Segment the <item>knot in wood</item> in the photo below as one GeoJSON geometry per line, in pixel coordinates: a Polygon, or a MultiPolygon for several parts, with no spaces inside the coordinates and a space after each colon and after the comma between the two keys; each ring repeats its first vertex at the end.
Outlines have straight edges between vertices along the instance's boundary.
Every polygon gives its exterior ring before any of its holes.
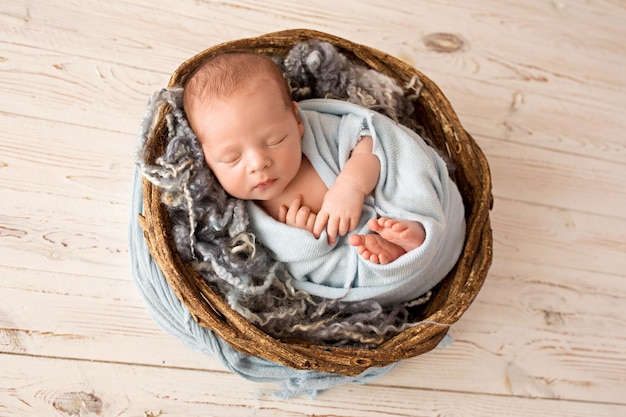
{"type": "Polygon", "coordinates": [[[371,366],[372,360],[368,358],[352,358],[351,361],[352,366],[367,367],[371,366]]]}
{"type": "Polygon", "coordinates": [[[432,33],[424,36],[423,39],[424,45],[430,49],[437,52],[448,53],[452,53],[461,50],[465,47],[466,43],[460,36],[454,34],[448,33],[432,33]]]}

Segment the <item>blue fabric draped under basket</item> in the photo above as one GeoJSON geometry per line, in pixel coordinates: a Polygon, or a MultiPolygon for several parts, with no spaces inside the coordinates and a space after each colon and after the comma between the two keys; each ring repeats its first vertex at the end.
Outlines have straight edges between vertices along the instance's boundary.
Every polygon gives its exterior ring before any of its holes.
{"type": "MultiPolygon", "coordinates": [[[[142,178],[137,168],[134,175],[131,199],[129,238],[133,277],[141,295],[153,320],[167,333],[179,339],[190,348],[210,355],[221,361],[224,366],[237,375],[256,382],[280,382],[282,391],[275,393],[282,398],[290,398],[301,395],[307,395],[314,397],[323,390],[345,384],[364,384],[375,380],[390,371],[396,364],[380,368],[369,368],[360,375],[352,377],[313,371],[296,370],[265,359],[240,353],[208,329],[198,325],[170,288],[163,274],[149,252],[143,233],[138,221],[138,215],[143,213],[142,178]]],[[[452,342],[452,338],[448,334],[438,346],[445,346],[452,342]]]]}

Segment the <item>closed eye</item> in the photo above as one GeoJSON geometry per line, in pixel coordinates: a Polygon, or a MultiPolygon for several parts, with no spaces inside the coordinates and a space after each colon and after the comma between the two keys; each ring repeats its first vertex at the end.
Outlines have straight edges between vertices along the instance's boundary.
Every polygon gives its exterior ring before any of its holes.
{"type": "Polygon", "coordinates": [[[220,163],[229,164],[233,164],[239,161],[241,157],[241,155],[227,155],[227,156],[220,158],[219,161],[220,163]]]}
{"type": "Polygon", "coordinates": [[[268,148],[269,147],[276,146],[284,142],[287,137],[287,135],[284,135],[284,136],[277,140],[274,140],[267,143],[268,148]]]}

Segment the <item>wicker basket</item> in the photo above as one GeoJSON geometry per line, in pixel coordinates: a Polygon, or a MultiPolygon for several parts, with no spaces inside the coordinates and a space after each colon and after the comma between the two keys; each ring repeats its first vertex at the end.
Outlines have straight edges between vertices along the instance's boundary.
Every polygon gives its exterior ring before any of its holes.
{"type": "MultiPolygon", "coordinates": [[[[272,55],[284,55],[298,42],[313,38],[329,42],[350,59],[392,77],[401,85],[407,84],[416,74],[424,85],[415,103],[415,124],[422,126],[434,145],[451,159],[456,166],[455,179],[466,206],[467,233],[464,249],[456,265],[444,280],[434,289],[432,297],[420,312],[423,323],[402,332],[374,349],[322,346],[298,340],[276,340],[255,327],[230,308],[226,302],[189,266],[180,259],[173,244],[167,211],[161,203],[159,189],[144,179],[143,185],[144,215],[140,220],[151,253],[177,296],[200,325],[209,328],[236,349],[246,354],[258,356],[295,369],[313,370],[350,376],[358,375],[370,367],[380,367],[430,351],[443,339],[450,325],[458,320],[475,298],[485,278],[492,259],[492,239],[489,216],[492,203],[491,180],[487,161],[472,137],[464,130],[448,101],[436,85],[416,69],[380,51],[327,34],[308,30],[290,30],[220,44],[203,51],[182,64],[171,77],[170,86],[184,85],[195,69],[216,54],[230,50],[249,50],[272,55]]],[[[157,125],[146,146],[146,161],[151,164],[164,150],[165,109],[161,109],[157,125]]]]}

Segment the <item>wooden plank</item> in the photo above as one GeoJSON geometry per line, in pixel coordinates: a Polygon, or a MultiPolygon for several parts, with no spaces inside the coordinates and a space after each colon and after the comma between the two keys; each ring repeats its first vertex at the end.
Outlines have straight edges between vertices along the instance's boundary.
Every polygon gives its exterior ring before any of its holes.
{"type": "Polygon", "coordinates": [[[204,4],[199,6],[206,11],[200,15],[214,16],[214,22],[204,21],[197,16],[182,18],[177,10],[188,6],[189,2],[179,2],[178,7],[172,7],[165,2],[160,6],[170,10],[162,11],[155,7],[158,3],[146,6],[124,1],[114,1],[100,4],[96,1],[66,1],[62,2],[42,1],[32,4],[22,1],[17,1],[4,6],[0,14],[0,37],[3,41],[42,49],[56,53],[64,53],[71,56],[88,58],[154,70],[161,73],[170,73],[184,60],[208,45],[228,39],[230,33],[233,39],[244,30],[255,33],[250,27],[254,22],[240,23],[229,15],[230,11],[204,4]]]}
{"type": "Polygon", "coordinates": [[[496,88],[480,81],[476,82],[458,77],[437,74],[433,77],[445,93],[458,115],[466,130],[476,137],[480,143],[483,136],[509,143],[523,144],[534,149],[545,149],[567,155],[575,155],[624,164],[626,163],[626,143],[621,136],[624,120],[618,113],[621,105],[614,108],[595,107],[592,102],[584,103],[573,100],[568,96],[560,97],[538,94],[514,88],[496,88]]]}
{"type": "Polygon", "coordinates": [[[123,275],[107,278],[95,275],[100,271],[84,268],[73,273],[57,273],[27,269],[0,267],[0,274],[4,277],[0,285],[0,297],[3,301],[3,308],[0,314],[0,351],[4,352],[29,355],[143,364],[155,366],[172,366],[190,368],[224,370],[223,366],[211,357],[194,351],[183,345],[180,340],[164,333],[152,320],[147,309],[127,270],[123,275]]]}
{"type": "Polygon", "coordinates": [[[599,417],[616,417],[626,412],[624,405],[562,400],[558,401],[524,397],[508,397],[408,389],[395,386],[368,385],[360,386],[342,386],[323,393],[315,399],[300,397],[290,400],[281,400],[266,394],[277,389],[269,384],[256,385],[229,374],[192,370],[168,369],[131,365],[38,358],[2,354],[0,360],[5,377],[0,380],[0,401],[3,405],[2,413],[8,417],[57,414],[90,416],[101,415],[130,416],[181,416],[197,415],[234,416],[265,415],[294,417],[315,415],[361,417],[386,415],[393,416],[421,416],[464,415],[533,417],[537,415],[548,417],[585,417],[592,415],[599,417]]]}
{"type": "Polygon", "coordinates": [[[71,273],[78,272],[112,277],[126,275],[128,270],[128,245],[126,240],[128,216],[126,205],[91,200],[87,198],[51,197],[44,193],[3,190],[3,197],[10,201],[18,202],[2,209],[0,216],[0,249],[3,255],[0,264],[19,268],[23,266],[38,270],[48,270],[63,273],[71,273]],[[43,200],[46,204],[39,204],[43,200]]]}
{"type": "Polygon", "coordinates": [[[626,177],[626,157],[623,163],[600,160],[543,148],[506,140],[496,140],[486,137],[476,137],[488,159],[493,183],[493,192],[497,199],[504,199],[552,207],[558,209],[575,212],[581,212],[625,219],[626,213],[623,209],[626,204],[626,189],[622,180],[626,177]]]}
{"type": "MultiPolygon", "coordinates": [[[[138,138],[136,134],[122,133],[7,113],[0,113],[0,174],[0,186],[3,190],[24,191],[39,195],[36,199],[41,201],[41,196],[61,202],[64,197],[94,201],[119,206],[123,211],[128,204],[138,138]]],[[[17,206],[23,206],[25,196],[17,197],[11,202],[17,206]]]]}
{"type": "Polygon", "coordinates": [[[626,284],[623,273],[613,274],[603,274],[574,268],[564,265],[553,265],[539,264],[520,259],[506,259],[502,257],[495,257],[487,279],[481,291],[464,319],[479,322],[505,324],[517,327],[527,327],[531,330],[549,329],[558,334],[573,334],[578,333],[599,339],[611,338],[622,339],[625,333],[621,330],[626,326],[624,318],[626,291],[626,284]]]}
{"type": "Polygon", "coordinates": [[[626,225],[623,219],[612,218],[550,207],[534,206],[526,203],[504,199],[497,199],[491,216],[494,233],[494,252],[496,257],[519,260],[545,265],[562,266],[566,265],[568,268],[623,276],[626,266],[626,259],[623,255],[626,241],[626,225]]]}
{"type": "Polygon", "coordinates": [[[7,113],[26,115],[36,119],[40,118],[84,126],[91,126],[110,131],[113,136],[117,132],[136,133],[140,122],[143,117],[148,99],[153,92],[165,86],[169,77],[164,74],[143,70],[139,72],[134,68],[99,60],[86,59],[61,53],[44,51],[40,49],[18,45],[0,43],[0,55],[4,58],[0,63],[0,80],[5,83],[0,91],[12,99],[0,101],[0,111],[7,113]]]}

